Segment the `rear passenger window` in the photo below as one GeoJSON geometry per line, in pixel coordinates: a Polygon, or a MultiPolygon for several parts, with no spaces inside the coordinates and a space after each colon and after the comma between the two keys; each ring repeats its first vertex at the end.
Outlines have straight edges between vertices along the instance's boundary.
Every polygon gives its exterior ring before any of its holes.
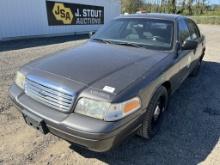
{"type": "Polygon", "coordinates": [[[189,28],[190,34],[192,40],[196,40],[200,38],[200,33],[198,28],[196,24],[192,21],[188,19],[187,22],[189,28]]]}
{"type": "Polygon", "coordinates": [[[179,20],[178,23],[178,37],[181,44],[185,41],[188,40],[192,39],[190,37],[190,35],[189,30],[184,20],[179,20]]]}

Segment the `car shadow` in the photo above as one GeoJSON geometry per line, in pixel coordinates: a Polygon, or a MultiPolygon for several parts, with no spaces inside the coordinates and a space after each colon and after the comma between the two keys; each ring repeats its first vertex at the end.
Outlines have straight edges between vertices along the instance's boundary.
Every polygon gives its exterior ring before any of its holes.
{"type": "Polygon", "coordinates": [[[202,65],[201,71],[198,77],[192,77],[188,78],[176,92],[172,95],[169,107],[165,117],[166,118],[161,130],[152,140],[146,141],[136,135],[127,140],[118,147],[111,151],[104,153],[97,153],[72,145],[69,147],[74,151],[87,158],[95,158],[109,164],[156,164],[197,164],[205,160],[218,142],[220,135],[220,67],[220,63],[210,62],[206,62],[204,61],[202,65]]]}
{"type": "Polygon", "coordinates": [[[49,45],[61,43],[82,39],[88,39],[89,37],[89,35],[87,34],[83,34],[81,35],[71,35],[65,36],[51,37],[39,38],[25,39],[21,39],[9,41],[0,41],[0,52],[4,51],[8,51],[21,49],[26,48],[49,45]]]}

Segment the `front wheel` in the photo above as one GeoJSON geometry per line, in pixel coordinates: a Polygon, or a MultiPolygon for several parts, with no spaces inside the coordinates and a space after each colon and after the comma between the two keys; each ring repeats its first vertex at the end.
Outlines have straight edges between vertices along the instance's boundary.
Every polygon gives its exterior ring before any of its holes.
{"type": "Polygon", "coordinates": [[[157,89],[157,90],[153,96],[146,110],[146,112],[144,120],[142,126],[138,131],[138,135],[146,139],[149,139],[153,137],[159,130],[163,121],[164,115],[165,110],[166,112],[168,101],[168,93],[166,88],[162,86],[161,87],[157,89]]]}

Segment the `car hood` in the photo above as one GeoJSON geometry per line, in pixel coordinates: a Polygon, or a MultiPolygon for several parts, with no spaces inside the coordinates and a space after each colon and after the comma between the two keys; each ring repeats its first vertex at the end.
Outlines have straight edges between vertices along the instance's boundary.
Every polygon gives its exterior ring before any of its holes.
{"type": "Polygon", "coordinates": [[[158,51],[148,50],[143,48],[139,48],[124,46],[100,43],[90,41],[84,45],[80,47],[68,50],[51,55],[35,61],[29,64],[28,67],[56,75],[63,78],[71,80],[85,86],[87,86],[98,89],[103,89],[106,85],[115,88],[114,93],[120,92],[124,88],[141,76],[154,65],[164,58],[169,53],[158,51]]]}

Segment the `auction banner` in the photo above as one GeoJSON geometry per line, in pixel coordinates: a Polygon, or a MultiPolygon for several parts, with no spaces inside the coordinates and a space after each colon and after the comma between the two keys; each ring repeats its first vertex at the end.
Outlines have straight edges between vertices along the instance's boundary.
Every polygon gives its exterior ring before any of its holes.
{"type": "Polygon", "coordinates": [[[100,6],[86,5],[80,4],[68,3],[60,2],[46,1],[47,13],[48,18],[48,22],[49,26],[62,25],[99,25],[104,24],[104,7],[100,6]]]}

